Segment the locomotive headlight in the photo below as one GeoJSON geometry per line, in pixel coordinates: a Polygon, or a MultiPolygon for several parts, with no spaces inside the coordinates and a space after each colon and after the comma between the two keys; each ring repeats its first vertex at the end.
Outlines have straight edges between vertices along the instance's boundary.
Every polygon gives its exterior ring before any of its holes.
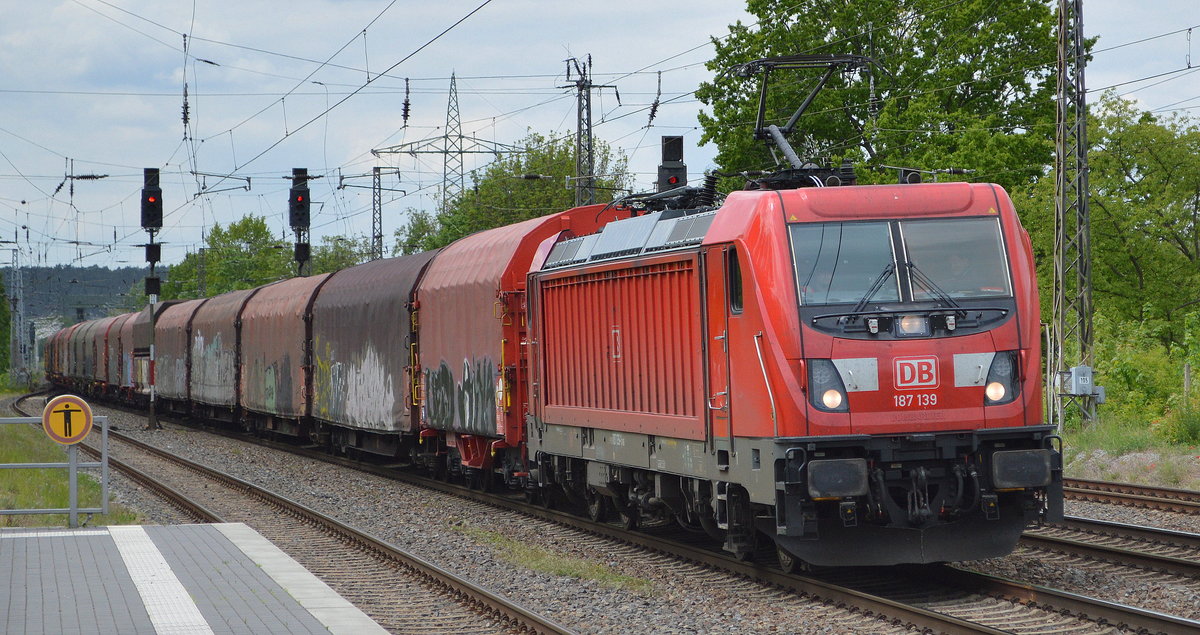
{"type": "Polygon", "coordinates": [[[897,334],[901,336],[925,336],[929,335],[929,325],[928,320],[925,316],[917,315],[904,315],[897,320],[897,334]]]}
{"type": "Polygon", "coordinates": [[[986,380],[985,391],[985,405],[995,405],[1009,403],[1016,399],[1019,389],[1019,384],[1017,376],[1017,351],[1001,351],[994,355],[986,380]]]}
{"type": "Polygon", "coordinates": [[[848,412],[848,406],[845,386],[839,371],[831,359],[812,359],[808,361],[810,394],[810,400],[814,407],[820,410],[828,412],[848,412]]]}

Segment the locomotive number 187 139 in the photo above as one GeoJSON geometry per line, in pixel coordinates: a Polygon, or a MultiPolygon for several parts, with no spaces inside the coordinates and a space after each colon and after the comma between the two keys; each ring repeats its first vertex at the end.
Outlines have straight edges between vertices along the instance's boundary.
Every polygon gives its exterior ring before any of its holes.
{"type": "Polygon", "coordinates": [[[915,406],[920,407],[937,406],[938,396],[936,393],[919,393],[913,394],[909,394],[897,394],[893,396],[894,400],[894,405],[899,408],[903,408],[915,406]]]}

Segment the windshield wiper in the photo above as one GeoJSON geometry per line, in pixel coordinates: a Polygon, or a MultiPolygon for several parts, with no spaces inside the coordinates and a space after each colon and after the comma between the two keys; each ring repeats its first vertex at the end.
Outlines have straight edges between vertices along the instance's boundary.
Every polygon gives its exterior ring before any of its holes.
{"type": "Polygon", "coordinates": [[[888,263],[877,277],[861,299],[857,302],[852,311],[855,314],[862,312],[873,297],[882,287],[885,281],[894,271],[895,267],[895,263],[888,263]]]}
{"type": "Polygon", "coordinates": [[[941,288],[912,262],[907,262],[906,265],[909,269],[910,277],[918,283],[925,287],[941,304],[948,308],[954,309],[961,317],[965,317],[966,313],[965,309],[959,304],[947,293],[941,288]]]}

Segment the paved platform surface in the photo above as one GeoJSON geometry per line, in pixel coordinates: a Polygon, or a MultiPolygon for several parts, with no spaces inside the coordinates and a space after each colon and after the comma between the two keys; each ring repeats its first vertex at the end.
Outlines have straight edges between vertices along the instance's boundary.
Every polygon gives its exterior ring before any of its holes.
{"type": "Polygon", "coordinates": [[[364,635],[386,631],[254,530],[241,523],[159,526],[116,526],[87,529],[0,529],[0,632],[36,634],[144,633],[148,634],[341,633],[364,635]]]}

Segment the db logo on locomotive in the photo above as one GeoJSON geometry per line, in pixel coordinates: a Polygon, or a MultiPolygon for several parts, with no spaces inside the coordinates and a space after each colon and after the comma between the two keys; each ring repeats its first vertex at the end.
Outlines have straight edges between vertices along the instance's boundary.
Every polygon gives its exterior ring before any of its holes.
{"type": "Polygon", "coordinates": [[[895,388],[900,389],[936,388],[939,384],[937,368],[937,358],[930,356],[916,357],[895,358],[894,363],[894,370],[895,388]]]}

